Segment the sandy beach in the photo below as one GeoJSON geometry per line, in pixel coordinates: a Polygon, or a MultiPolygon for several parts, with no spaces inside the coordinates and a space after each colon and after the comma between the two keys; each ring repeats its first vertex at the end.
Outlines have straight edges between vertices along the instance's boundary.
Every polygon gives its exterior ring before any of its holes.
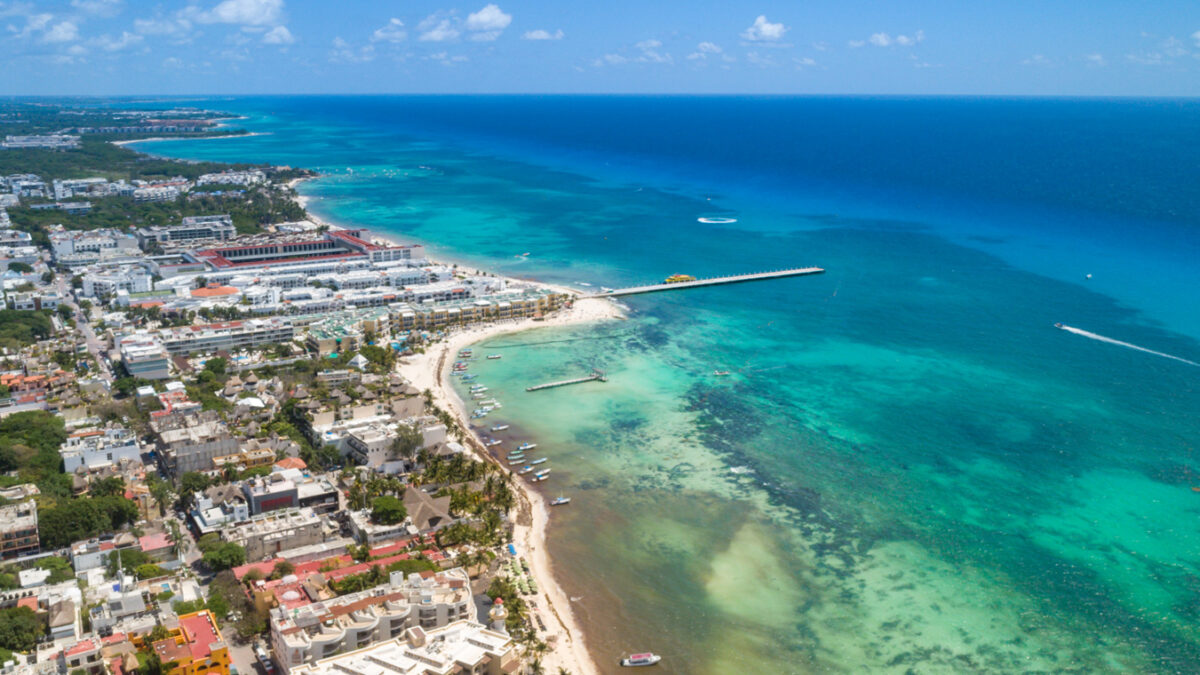
{"type": "MultiPolygon", "coordinates": [[[[546,672],[557,672],[560,667],[576,675],[589,675],[599,673],[587,649],[582,629],[575,617],[568,597],[555,578],[546,546],[546,538],[550,509],[546,500],[526,481],[518,479],[513,481],[520,499],[514,520],[514,542],[518,550],[530,563],[530,571],[541,591],[530,610],[539,614],[547,630],[538,636],[552,648],[541,661],[546,672]]],[[[624,319],[624,313],[616,303],[606,298],[576,298],[570,306],[538,321],[528,318],[472,326],[452,333],[440,342],[431,345],[424,353],[403,359],[399,368],[401,374],[419,390],[432,392],[433,404],[450,412],[464,431],[471,430],[467,407],[448,383],[451,367],[459,351],[471,345],[495,336],[535,329],[624,319]]],[[[478,435],[470,434],[464,441],[480,461],[493,461],[478,435]]],[[[334,229],[345,229],[318,217],[308,210],[309,197],[296,191],[295,200],[307,212],[309,221],[334,229]]],[[[534,285],[577,297],[579,291],[550,284],[507,278],[508,283],[534,285]]],[[[393,244],[402,243],[395,239],[372,232],[372,237],[393,244]]],[[[308,178],[294,178],[286,184],[292,190],[308,178]]],[[[459,264],[460,272],[471,273],[467,266],[459,264]]]]}
{"type": "Polygon", "coordinates": [[[123,146],[135,143],[155,142],[164,141],[185,141],[208,140],[214,140],[234,138],[244,138],[255,136],[269,135],[269,132],[252,132],[241,134],[231,134],[216,136],[202,136],[194,137],[186,136],[164,137],[155,137],[113,141],[109,141],[114,145],[123,146]]]}
{"type": "MultiPolygon", "coordinates": [[[[514,532],[514,540],[518,550],[530,563],[531,571],[541,591],[532,610],[540,614],[547,631],[538,636],[552,647],[542,662],[546,672],[557,672],[560,667],[576,675],[598,673],[586,647],[583,632],[573,613],[568,597],[556,581],[546,546],[546,532],[549,522],[549,504],[527,481],[516,479],[514,483],[521,496],[514,532]]],[[[625,318],[616,304],[606,298],[577,299],[571,307],[560,311],[542,321],[526,319],[469,328],[451,335],[422,354],[405,359],[400,368],[402,373],[417,389],[432,391],[434,404],[451,412],[465,431],[470,429],[466,406],[449,384],[450,367],[459,351],[475,343],[494,336],[538,328],[581,324],[625,318]]],[[[493,461],[478,437],[472,435],[466,443],[482,461],[493,461]]]]}

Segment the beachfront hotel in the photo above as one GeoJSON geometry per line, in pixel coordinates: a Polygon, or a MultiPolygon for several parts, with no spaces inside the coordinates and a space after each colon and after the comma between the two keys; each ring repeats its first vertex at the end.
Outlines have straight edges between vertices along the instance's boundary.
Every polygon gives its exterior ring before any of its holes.
{"type": "Polygon", "coordinates": [[[358,650],[322,659],[310,665],[301,665],[289,671],[289,675],[341,675],[347,673],[387,673],[397,675],[446,675],[462,673],[476,675],[505,675],[516,672],[522,664],[509,637],[475,622],[463,620],[452,623],[444,627],[427,631],[419,627],[410,628],[401,636],[385,642],[368,646],[358,650]]]}

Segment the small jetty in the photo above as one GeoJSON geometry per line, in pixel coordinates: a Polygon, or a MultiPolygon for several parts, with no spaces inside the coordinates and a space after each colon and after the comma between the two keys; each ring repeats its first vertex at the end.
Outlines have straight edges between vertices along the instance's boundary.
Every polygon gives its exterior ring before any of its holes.
{"type": "Polygon", "coordinates": [[[530,392],[576,384],[594,381],[607,382],[607,377],[605,372],[598,369],[594,369],[591,375],[583,377],[553,382],[527,387],[525,391],[530,392]]]}
{"type": "Polygon", "coordinates": [[[606,292],[583,295],[582,298],[615,297],[708,286],[721,285],[808,275],[824,274],[825,269],[817,267],[804,267],[770,271],[747,274],[680,281],[672,281],[649,285],[610,290],[606,292]]]}

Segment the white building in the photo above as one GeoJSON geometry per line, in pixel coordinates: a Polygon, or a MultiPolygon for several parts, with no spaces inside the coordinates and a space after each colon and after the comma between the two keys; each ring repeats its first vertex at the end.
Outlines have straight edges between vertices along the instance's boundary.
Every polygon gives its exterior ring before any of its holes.
{"type": "Polygon", "coordinates": [[[166,379],[170,376],[169,369],[169,354],[160,342],[152,336],[141,334],[135,334],[122,337],[118,340],[118,348],[123,364],[131,376],[144,379],[166,379]]]}
{"type": "Polygon", "coordinates": [[[469,576],[460,567],[438,573],[413,574],[406,576],[400,572],[392,572],[388,585],[291,609],[279,607],[272,610],[270,621],[271,644],[278,664],[286,674],[306,665],[310,666],[327,657],[369,645],[389,642],[413,627],[428,631],[473,618],[474,608],[469,576]]]}
{"type": "Polygon", "coordinates": [[[201,175],[196,181],[196,185],[206,185],[211,184],[228,185],[249,186],[262,183],[266,181],[266,176],[262,171],[256,170],[250,170],[246,171],[228,171],[201,175]]]}
{"type": "Polygon", "coordinates": [[[152,278],[143,268],[131,266],[104,271],[88,272],[82,275],[82,286],[79,293],[86,297],[95,297],[116,296],[119,291],[124,291],[131,294],[145,293],[152,290],[152,278]]]}
{"type": "Polygon", "coordinates": [[[105,229],[89,231],[71,231],[61,230],[51,233],[49,237],[53,254],[56,260],[69,255],[84,253],[93,253],[103,258],[115,255],[132,255],[139,252],[136,237],[118,231],[105,229]]]}
{"type": "Polygon", "coordinates": [[[6,149],[24,149],[33,148],[56,149],[77,149],[80,144],[80,135],[53,134],[47,135],[7,135],[2,145],[6,149]]]}
{"type": "Polygon", "coordinates": [[[427,631],[419,627],[410,628],[401,636],[349,652],[322,659],[312,664],[301,665],[291,670],[288,675],[343,675],[347,673],[402,675],[444,675],[463,673],[478,675],[504,675],[516,672],[520,666],[519,658],[509,637],[475,622],[463,620],[455,622],[444,627],[427,631]]]}
{"type": "Polygon", "coordinates": [[[158,333],[158,337],[167,350],[173,354],[183,354],[224,350],[234,350],[247,347],[288,342],[294,337],[294,327],[290,321],[277,318],[255,319],[164,329],[158,333]]]}
{"type": "Polygon", "coordinates": [[[135,434],[123,428],[89,429],[76,432],[70,435],[59,449],[66,473],[73,473],[79,466],[91,471],[120,464],[124,459],[140,464],[142,451],[135,434]]]}
{"type": "Polygon", "coordinates": [[[230,215],[213,215],[184,217],[179,225],[145,227],[138,230],[139,243],[144,247],[150,242],[162,244],[166,243],[210,241],[223,241],[234,238],[237,233],[230,215]]]}

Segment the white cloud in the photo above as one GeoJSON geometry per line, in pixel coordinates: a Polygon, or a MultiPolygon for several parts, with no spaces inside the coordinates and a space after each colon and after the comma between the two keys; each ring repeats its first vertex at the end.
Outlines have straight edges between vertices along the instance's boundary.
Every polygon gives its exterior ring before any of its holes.
{"type": "Polygon", "coordinates": [[[893,46],[908,47],[914,46],[924,41],[925,35],[923,30],[918,30],[912,36],[900,34],[893,37],[893,36],[885,32],[878,32],[871,35],[865,40],[852,40],[848,41],[848,46],[852,48],[860,48],[869,44],[878,47],[889,47],[893,46]]]}
{"type": "Polygon", "coordinates": [[[54,18],[53,14],[45,13],[31,14],[25,16],[26,22],[25,26],[19,31],[11,26],[9,28],[10,32],[15,32],[17,37],[22,38],[30,36],[31,34],[45,30],[54,18]]]}
{"type": "Polygon", "coordinates": [[[1158,52],[1146,52],[1142,53],[1131,53],[1126,55],[1127,60],[1134,63],[1142,65],[1162,65],[1167,62],[1163,54],[1158,52]]]}
{"type": "Polygon", "coordinates": [[[561,40],[564,36],[564,32],[560,29],[552,33],[543,29],[537,29],[524,33],[521,39],[538,41],[543,40],[561,40]]]}
{"type": "Polygon", "coordinates": [[[330,61],[336,63],[361,63],[368,62],[374,59],[375,53],[373,45],[367,45],[361,48],[357,49],[340,37],[335,37],[332,43],[333,48],[330,52],[329,57],[330,61]]]}
{"type": "Polygon", "coordinates": [[[503,31],[512,21],[512,16],[504,13],[496,4],[489,4],[477,12],[468,15],[465,26],[471,32],[470,39],[474,41],[491,41],[497,39],[503,31]]]}
{"type": "Polygon", "coordinates": [[[84,13],[97,16],[108,17],[114,16],[120,12],[122,7],[122,0],[71,0],[70,5],[84,13]]]}
{"type": "Polygon", "coordinates": [[[263,36],[262,41],[264,44],[279,45],[287,45],[295,43],[295,39],[287,27],[281,25],[274,28],[269,31],[263,36]]]}
{"type": "Polygon", "coordinates": [[[1042,54],[1035,54],[1021,61],[1021,65],[1032,66],[1048,66],[1053,65],[1053,62],[1042,54]]]}
{"type": "Polygon", "coordinates": [[[802,69],[808,67],[814,67],[818,64],[814,59],[807,57],[801,58],[794,58],[793,61],[796,65],[797,69],[802,69]]]}
{"type": "Polygon", "coordinates": [[[428,17],[417,26],[420,32],[419,41],[434,42],[441,42],[452,41],[458,38],[461,33],[454,25],[449,18],[444,18],[439,14],[435,14],[428,17]]]}
{"type": "Polygon", "coordinates": [[[67,48],[66,53],[73,56],[81,56],[86,54],[88,50],[84,46],[79,44],[75,44],[67,48]]]}
{"type": "Polygon", "coordinates": [[[123,50],[139,43],[143,41],[143,36],[125,31],[119,37],[114,38],[106,34],[92,40],[91,43],[106,51],[114,52],[123,50]]]}
{"type": "Polygon", "coordinates": [[[1090,54],[1084,56],[1089,65],[1100,66],[1105,66],[1107,63],[1102,54],[1096,53],[1090,54]]]}
{"type": "Polygon", "coordinates": [[[757,17],[752,25],[740,34],[742,38],[748,41],[776,42],[782,39],[789,28],[782,23],[770,23],[763,14],[757,17]]]}
{"type": "Polygon", "coordinates": [[[636,43],[636,48],[643,50],[648,50],[657,48],[662,46],[661,41],[650,39],[651,40],[646,40],[636,43]]]}
{"type": "Polygon", "coordinates": [[[700,42],[697,47],[697,51],[704,53],[718,54],[722,53],[723,49],[714,43],[710,42],[700,42]]]}
{"type": "Polygon", "coordinates": [[[75,23],[68,21],[62,21],[54,25],[45,31],[42,37],[42,41],[50,43],[72,42],[78,39],[78,29],[75,23]]]}
{"type": "Polygon", "coordinates": [[[445,50],[422,57],[425,60],[435,61],[447,66],[468,61],[468,57],[464,55],[449,55],[445,50]]]}
{"type": "Polygon", "coordinates": [[[600,59],[593,61],[594,65],[618,65],[626,63],[628,59],[620,54],[610,53],[605,55],[600,59]]]}
{"type": "Polygon", "coordinates": [[[206,12],[202,12],[197,15],[197,19],[203,23],[218,23],[237,24],[245,26],[265,26],[279,23],[284,5],[283,0],[225,0],[206,12]]]}
{"type": "Polygon", "coordinates": [[[406,39],[407,34],[404,28],[404,24],[399,18],[391,18],[387,24],[373,32],[371,39],[372,42],[386,42],[397,43],[406,39]]]}
{"type": "Polygon", "coordinates": [[[1198,47],[1200,47],[1200,29],[1190,36],[1193,41],[1195,42],[1198,47]]]}
{"type": "Polygon", "coordinates": [[[489,4],[480,10],[467,16],[466,29],[473,31],[500,31],[506,28],[512,22],[512,16],[504,13],[496,4],[489,4]]]}
{"type": "Polygon", "coordinates": [[[777,66],[779,64],[769,55],[764,55],[754,51],[746,53],[746,58],[747,62],[764,68],[777,66]]]}
{"type": "Polygon", "coordinates": [[[175,57],[166,57],[160,64],[165,68],[180,68],[183,64],[181,60],[175,57]]]}

